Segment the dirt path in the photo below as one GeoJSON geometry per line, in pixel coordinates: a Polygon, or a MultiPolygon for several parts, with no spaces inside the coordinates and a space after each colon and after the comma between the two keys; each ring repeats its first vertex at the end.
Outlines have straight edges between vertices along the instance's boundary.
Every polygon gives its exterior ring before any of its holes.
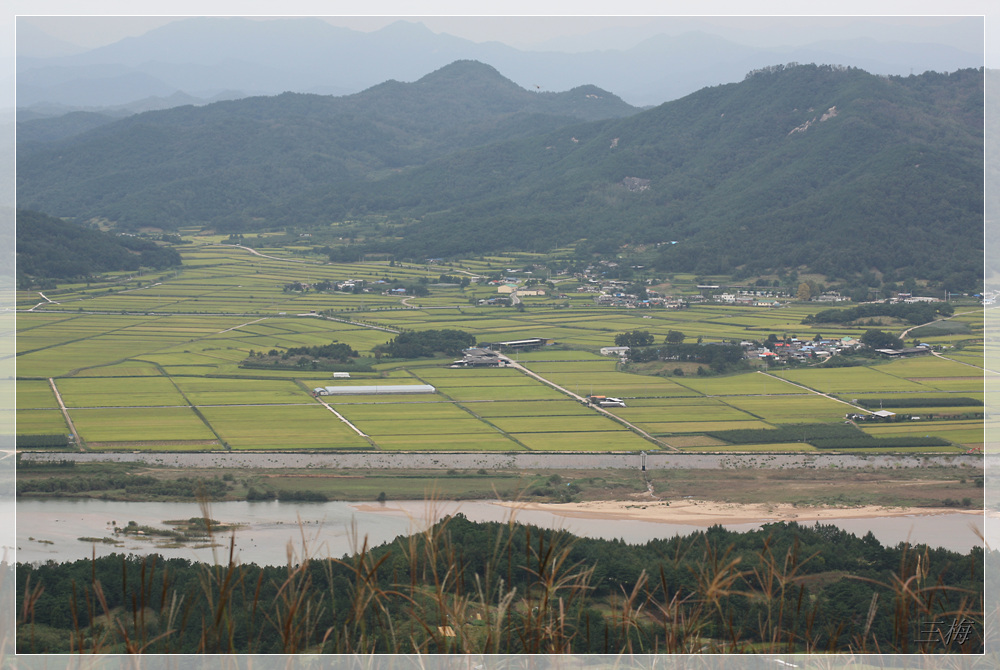
{"type": "Polygon", "coordinates": [[[316,400],[328,410],[338,417],[338,419],[344,423],[354,431],[358,435],[367,440],[375,446],[370,437],[363,432],[324,400],[317,395],[316,400]]]}
{"type": "Polygon", "coordinates": [[[679,449],[653,436],[629,422],[600,407],[591,404],[583,397],[567,389],[552,382],[532,371],[522,366],[517,362],[502,356],[501,359],[506,361],[506,365],[515,369],[584,404],[592,409],[625,426],[659,447],[663,447],[679,453],[679,449]]]}
{"type": "Polygon", "coordinates": [[[266,320],[270,317],[263,317],[252,321],[250,321],[221,331],[217,334],[223,334],[235,330],[239,329],[252,324],[261,322],[266,320]]]}
{"type": "Polygon", "coordinates": [[[215,244],[205,246],[220,246],[228,248],[237,248],[242,249],[258,257],[285,262],[314,265],[323,265],[324,263],[320,261],[314,261],[267,255],[259,252],[252,248],[240,245],[215,244]]]}
{"type": "Polygon", "coordinates": [[[65,421],[74,439],[77,446],[82,448],[84,444],[80,437],[70,416],[59,391],[55,383],[53,378],[49,378],[48,381],[57,401],[65,421]]]}
{"type": "Polygon", "coordinates": [[[50,299],[41,292],[37,293],[43,298],[43,302],[38,303],[26,311],[32,312],[36,309],[45,305],[50,304],[54,304],[58,305],[59,303],[50,299]]]}

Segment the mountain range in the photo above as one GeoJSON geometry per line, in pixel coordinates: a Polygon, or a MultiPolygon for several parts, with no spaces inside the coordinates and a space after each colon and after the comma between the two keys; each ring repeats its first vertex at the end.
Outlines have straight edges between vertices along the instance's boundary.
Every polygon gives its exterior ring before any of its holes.
{"type": "Polygon", "coordinates": [[[934,43],[905,42],[894,34],[818,41],[795,47],[755,47],[707,32],[711,27],[687,21],[676,25],[696,28],[675,34],[657,34],[629,47],[571,52],[556,50],[526,51],[498,42],[475,42],[443,33],[435,34],[423,24],[400,20],[370,33],[334,26],[318,18],[253,19],[234,17],[195,17],[172,22],[136,37],[130,37],[100,48],[71,53],[69,45],[53,45],[45,34],[25,20],[18,23],[17,98],[19,109],[35,108],[47,114],[83,109],[87,111],[126,107],[132,112],[172,106],[177,97],[200,103],[289,91],[330,95],[353,94],[390,79],[409,82],[459,59],[488,63],[524,88],[557,91],[590,84],[612,91],[635,106],[649,106],[684,96],[705,86],[739,81],[747,71],[776,63],[797,62],[837,63],[887,75],[952,70],[983,65],[980,45],[972,46],[967,51],[934,43]]]}
{"type": "Polygon", "coordinates": [[[835,278],[869,272],[947,282],[953,290],[977,284],[982,276],[983,70],[901,77],[876,76],[856,68],[808,65],[769,66],[750,72],[742,82],[711,87],[644,111],[593,85],[555,94],[526,90],[483,63],[460,60],[408,84],[391,80],[351,96],[284,94],[138,114],[82,132],[28,133],[18,152],[18,205],[75,220],[106,219],[123,228],[205,226],[224,232],[246,232],[276,227],[320,229],[338,221],[374,216],[390,224],[391,232],[366,233],[350,254],[379,251],[417,259],[508,249],[542,250],[575,243],[592,252],[613,253],[624,244],[654,249],[657,266],[674,271],[749,273],[800,266],[835,278]]]}

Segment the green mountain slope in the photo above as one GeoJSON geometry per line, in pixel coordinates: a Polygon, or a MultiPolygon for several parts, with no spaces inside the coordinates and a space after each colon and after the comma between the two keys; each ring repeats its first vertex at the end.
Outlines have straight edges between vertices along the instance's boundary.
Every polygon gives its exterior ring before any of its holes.
{"type": "Polygon", "coordinates": [[[464,148],[544,132],[574,121],[627,115],[639,111],[610,94],[588,86],[559,94],[529,92],[515,85],[487,65],[461,60],[410,84],[390,81],[353,96],[340,97],[294,94],[222,102],[202,107],[183,107],[138,115],[47,146],[21,145],[18,163],[18,197],[25,207],[80,220],[98,216],[125,226],[246,223],[275,202],[297,201],[304,192],[319,186],[379,178],[464,148]]]}
{"type": "Polygon", "coordinates": [[[529,93],[484,64],[457,62],[410,85],[392,81],[347,98],[288,94],[143,114],[19,156],[19,202],[60,216],[105,217],[123,226],[203,224],[227,232],[279,227],[323,227],[334,221],[374,214],[389,218],[395,238],[367,241],[349,255],[377,250],[415,259],[506,249],[540,250],[587,240],[580,250],[613,252],[624,244],[658,246],[655,262],[666,271],[753,273],[798,266],[836,277],[872,272],[938,280],[959,291],[982,276],[983,71],[888,78],[851,68],[808,65],[780,66],[752,72],[743,82],[710,88],[638,114],[604,91],[587,87],[560,94],[529,93]]]}
{"type": "Polygon", "coordinates": [[[63,280],[83,278],[106,272],[128,270],[137,270],[141,267],[164,268],[180,264],[181,260],[177,250],[159,245],[152,241],[125,236],[117,236],[95,230],[91,230],[37,212],[18,210],[16,214],[16,248],[18,285],[26,287],[47,280],[63,280]]]}
{"type": "Polygon", "coordinates": [[[613,251],[623,244],[662,244],[660,267],[706,273],[802,266],[834,276],[875,270],[940,280],[953,273],[982,276],[982,134],[983,74],[976,71],[893,79],[838,68],[800,66],[760,71],[739,84],[711,88],[626,119],[570,127],[539,137],[486,147],[444,159],[415,172],[368,186],[366,192],[330,194],[356,211],[371,202],[418,218],[397,251],[436,256],[503,247],[543,249],[586,237],[594,250],[613,251]]]}

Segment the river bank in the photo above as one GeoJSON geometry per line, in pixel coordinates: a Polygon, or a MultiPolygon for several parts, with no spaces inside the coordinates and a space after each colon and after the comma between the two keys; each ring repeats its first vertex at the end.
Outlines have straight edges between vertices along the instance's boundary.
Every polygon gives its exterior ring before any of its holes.
{"type": "Polygon", "coordinates": [[[963,464],[937,464],[933,461],[918,467],[786,467],[622,469],[447,469],[330,468],[310,467],[240,467],[233,463],[217,467],[183,467],[137,463],[75,462],[63,463],[22,462],[18,470],[18,501],[43,498],[88,498],[133,502],[209,500],[213,501],[268,500],[292,501],[461,500],[521,500],[535,503],[601,501],[661,502],[714,501],[721,503],[851,508],[860,506],[969,509],[983,508],[983,469],[963,464]]]}

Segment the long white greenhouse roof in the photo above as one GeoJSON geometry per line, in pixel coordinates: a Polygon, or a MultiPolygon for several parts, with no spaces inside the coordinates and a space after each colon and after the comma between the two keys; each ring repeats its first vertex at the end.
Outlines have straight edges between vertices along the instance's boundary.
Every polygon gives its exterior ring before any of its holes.
{"type": "Polygon", "coordinates": [[[414,385],[348,385],[326,386],[323,390],[330,395],[383,394],[403,394],[426,393],[434,393],[436,390],[433,386],[424,384],[414,385]]]}

